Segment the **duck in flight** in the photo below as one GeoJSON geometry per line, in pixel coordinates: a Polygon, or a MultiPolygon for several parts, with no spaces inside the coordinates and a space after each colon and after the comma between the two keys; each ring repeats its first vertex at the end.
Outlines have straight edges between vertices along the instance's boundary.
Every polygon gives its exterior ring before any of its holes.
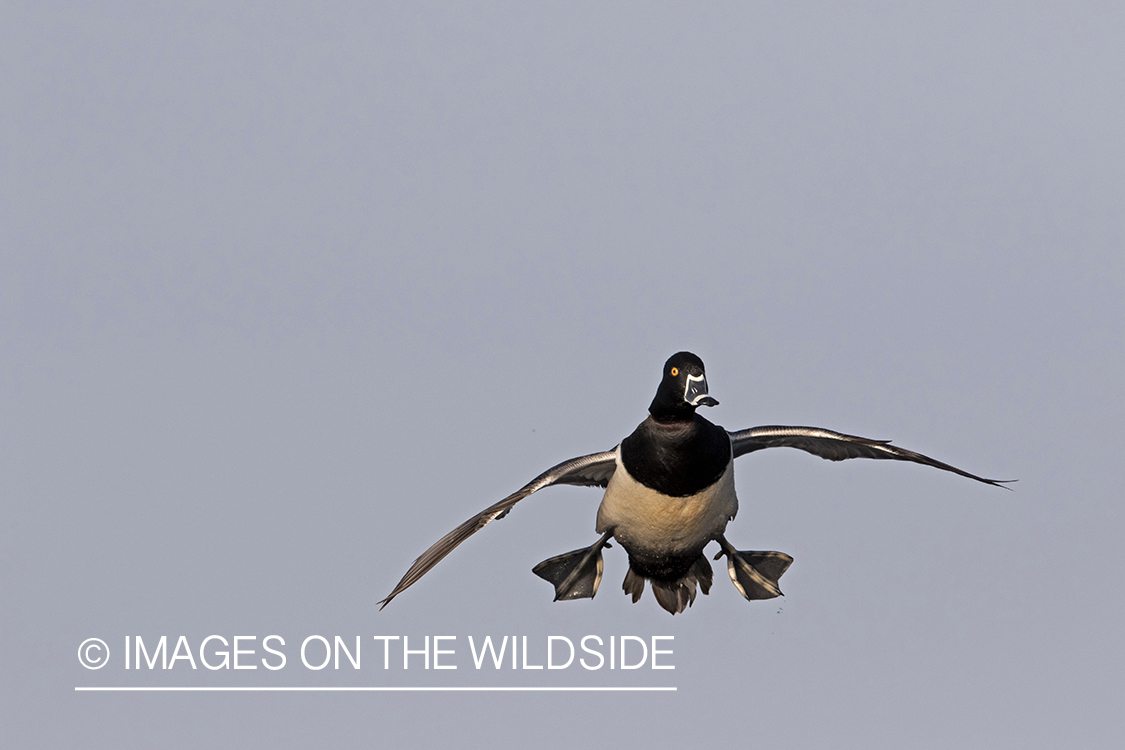
{"type": "Polygon", "coordinates": [[[491,522],[506,516],[515,504],[539,490],[557,484],[604,487],[605,492],[597,514],[596,530],[601,536],[593,545],[544,560],[532,571],[555,586],[555,601],[595,597],[603,574],[602,550],[613,537],[628,553],[629,569],[622,588],[637,603],[648,581],[660,606],[674,615],[685,610],[696,598],[698,588],[708,595],[712,580],[712,567],[702,550],[713,540],[721,546],[714,559],[726,557],[729,577],[740,594],[749,600],[774,598],[782,594],[777,583],[794,558],[777,551],[738,551],[723,536],[727,525],[738,511],[733,468],[734,459],[765,448],[794,447],[832,461],[854,458],[893,459],[923,464],[998,487],[1009,481],[983,478],[883,440],[873,440],[814,427],[764,426],[729,432],[697,414],[697,407],[719,404],[709,395],[703,361],[691,352],[679,352],[668,359],[647,418],[613,450],[577,457],[552,467],[514,493],[462,523],[419,556],[390,594],[380,602],[381,609],[425,574],[464,541],[491,522]]]}

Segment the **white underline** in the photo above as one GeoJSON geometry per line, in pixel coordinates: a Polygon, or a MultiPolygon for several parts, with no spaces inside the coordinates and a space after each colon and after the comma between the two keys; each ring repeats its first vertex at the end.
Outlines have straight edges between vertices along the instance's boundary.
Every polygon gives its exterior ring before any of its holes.
{"type": "Polygon", "coordinates": [[[676,691],[677,687],[468,687],[311,687],[289,686],[258,687],[125,687],[96,686],[92,687],[74,687],[75,691],[106,692],[641,692],[676,691]]]}

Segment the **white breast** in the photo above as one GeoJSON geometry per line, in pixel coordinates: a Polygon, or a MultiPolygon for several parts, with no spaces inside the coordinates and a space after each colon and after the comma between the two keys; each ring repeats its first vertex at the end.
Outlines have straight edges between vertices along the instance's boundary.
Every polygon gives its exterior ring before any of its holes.
{"type": "Polygon", "coordinates": [[[728,522],[736,513],[738,507],[734,484],[733,460],[716,483],[696,494],[680,498],[665,496],[641,484],[626,471],[622,461],[619,446],[616,450],[616,468],[610,480],[598,511],[596,530],[600,533],[612,529],[615,537],[625,548],[657,553],[685,551],[701,547],[724,531],[728,522]]]}

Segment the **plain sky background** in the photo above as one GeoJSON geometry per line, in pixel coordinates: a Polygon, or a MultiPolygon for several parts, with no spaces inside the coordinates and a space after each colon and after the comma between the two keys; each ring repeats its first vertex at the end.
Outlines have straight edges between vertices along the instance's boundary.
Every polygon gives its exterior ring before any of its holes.
{"type": "Polygon", "coordinates": [[[189,4],[8,2],[0,8],[0,738],[5,747],[167,747],[598,746],[1111,748],[1125,742],[1121,453],[1125,398],[1125,16],[1119,3],[193,3],[189,4]],[[597,598],[561,604],[529,569],[542,559],[591,543],[599,490],[553,487],[479,534],[381,613],[376,606],[420,552],[455,525],[563,459],[612,447],[644,417],[667,356],[684,348],[702,356],[718,406],[705,415],[730,430],[761,424],[811,424],[895,442],[989,477],[1020,479],[1012,493],[915,465],[868,461],[833,464],[796,451],[766,451],[739,460],[740,513],[727,535],[741,549],[779,549],[795,556],[778,601],[742,601],[717,563],[715,588],[680,617],[621,595],[626,556],[612,548],[597,598]],[[542,649],[548,635],[674,635],[674,671],[473,670],[465,637],[508,634],[542,649]],[[284,635],[290,663],[281,671],[123,670],[123,637],[284,635]],[[677,693],[552,694],[452,693],[205,694],[75,693],[75,685],[677,686],[677,693]],[[383,669],[372,635],[458,635],[457,671],[383,669]],[[363,669],[304,671],[294,649],[306,634],[364,636],[363,669]],[[77,644],[91,636],[110,643],[111,664],[94,673],[76,663],[77,644]]]}

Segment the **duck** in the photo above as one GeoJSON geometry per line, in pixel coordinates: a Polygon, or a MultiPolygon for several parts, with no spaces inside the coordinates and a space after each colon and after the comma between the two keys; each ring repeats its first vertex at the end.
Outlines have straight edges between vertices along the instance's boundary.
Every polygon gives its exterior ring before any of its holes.
{"type": "Polygon", "coordinates": [[[704,418],[697,409],[719,405],[709,393],[703,360],[691,352],[681,351],[668,358],[646,419],[612,450],[576,457],[553,466],[515,492],[466,520],[419,555],[388,596],[378,603],[380,610],[422,577],[463,542],[495,520],[505,518],[516,504],[542,489],[558,484],[605,488],[594,526],[599,538],[592,545],[543,560],[531,570],[555,587],[555,602],[595,597],[604,572],[603,551],[614,539],[628,554],[629,568],[621,588],[636,604],[649,584],[659,606],[674,616],[694,604],[698,591],[709,595],[713,568],[703,550],[714,541],[720,547],[713,560],[726,559],[728,576],[740,595],[750,601],[781,597],[779,580],[794,560],[784,552],[737,550],[725,537],[726,528],[739,512],[734,477],[734,460],[765,448],[792,447],[832,461],[860,458],[908,461],[946,471],[986,484],[1005,488],[1011,480],[988,479],[883,440],[875,440],[812,426],[762,426],[730,432],[704,418]]]}

